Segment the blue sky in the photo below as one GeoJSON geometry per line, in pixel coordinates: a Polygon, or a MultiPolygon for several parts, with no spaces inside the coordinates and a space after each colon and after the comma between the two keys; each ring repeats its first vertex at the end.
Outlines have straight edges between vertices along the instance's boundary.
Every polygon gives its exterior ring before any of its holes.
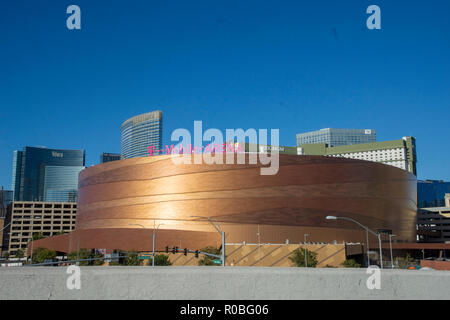
{"type": "Polygon", "coordinates": [[[450,2],[443,0],[419,1],[330,1],[255,1],[251,0],[207,1],[88,1],[80,0],[28,1],[17,0],[0,2],[0,184],[10,188],[13,150],[28,146],[46,146],[50,148],[86,149],[87,165],[98,164],[101,152],[120,152],[120,126],[123,121],[135,115],[158,109],[164,112],[164,143],[169,143],[170,132],[177,128],[193,129],[193,120],[203,120],[203,128],[279,128],[281,145],[295,145],[295,133],[326,128],[376,128],[378,141],[399,139],[411,135],[417,138],[418,178],[450,180],[449,118],[450,100],[450,2]],[[66,28],[66,7],[72,4],[80,5],[82,30],[72,31],[66,28]],[[373,3],[381,8],[381,30],[367,30],[365,9],[373,3]]]}

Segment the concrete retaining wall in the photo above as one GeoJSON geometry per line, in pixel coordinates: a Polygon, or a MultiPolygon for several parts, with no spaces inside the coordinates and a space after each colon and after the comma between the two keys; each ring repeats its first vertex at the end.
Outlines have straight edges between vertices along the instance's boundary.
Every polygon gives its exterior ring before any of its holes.
{"type": "Polygon", "coordinates": [[[81,289],[68,290],[66,283],[68,278],[67,267],[14,267],[10,268],[0,268],[0,300],[9,299],[450,299],[450,271],[402,270],[383,270],[381,274],[381,289],[368,290],[366,282],[371,275],[366,273],[366,269],[326,269],[241,267],[81,267],[81,289]]]}

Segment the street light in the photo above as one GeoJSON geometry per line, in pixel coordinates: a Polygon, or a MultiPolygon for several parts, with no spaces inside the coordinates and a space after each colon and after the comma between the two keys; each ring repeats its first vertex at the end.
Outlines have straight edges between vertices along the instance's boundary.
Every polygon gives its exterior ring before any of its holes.
{"type": "Polygon", "coordinates": [[[31,259],[30,257],[31,261],[30,264],[33,264],[33,255],[34,245],[33,232],[31,232],[31,241],[32,245],[31,250],[31,259]]]}
{"type": "Polygon", "coordinates": [[[392,237],[394,237],[397,235],[389,234],[390,249],[391,263],[391,267],[393,270],[394,266],[393,261],[392,244],[392,237]]]}
{"type": "MultiPolygon", "coordinates": [[[[366,246],[367,262],[367,266],[371,265],[370,264],[370,259],[369,248],[368,233],[368,229],[363,226],[364,229],[366,229],[366,246]]],[[[336,220],[339,219],[335,216],[327,216],[326,219],[329,220],[336,220]]]]}
{"type": "Polygon", "coordinates": [[[306,239],[308,235],[309,237],[309,234],[304,234],[305,250],[305,267],[306,267],[308,266],[307,261],[307,254],[306,243],[306,239]]]}
{"type": "Polygon", "coordinates": [[[192,218],[198,218],[209,221],[214,228],[221,234],[222,242],[222,266],[225,267],[225,232],[221,229],[219,224],[218,223],[217,219],[208,217],[198,216],[189,216],[192,218]],[[215,222],[214,224],[212,220],[216,221],[215,222]]]}
{"type": "MultiPolygon", "coordinates": [[[[156,233],[158,229],[163,224],[159,224],[155,229],[155,220],[154,220],[153,237],[153,243],[152,260],[152,267],[156,266],[155,265],[155,245],[156,233]]],[[[146,229],[143,225],[139,224],[128,224],[130,225],[134,225],[139,226],[145,229],[146,229]]]]}
{"type": "MultiPolygon", "coordinates": [[[[338,219],[350,221],[354,223],[355,223],[361,227],[366,230],[367,244],[368,247],[368,235],[367,233],[369,232],[378,237],[379,244],[380,262],[381,269],[383,269],[382,251],[381,244],[381,240],[380,233],[377,233],[373,231],[366,226],[363,225],[357,221],[351,218],[346,217],[328,216],[327,215],[326,220],[336,220],[338,219]]],[[[367,249],[368,263],[369,261],[369,253],[367,249]]]]}

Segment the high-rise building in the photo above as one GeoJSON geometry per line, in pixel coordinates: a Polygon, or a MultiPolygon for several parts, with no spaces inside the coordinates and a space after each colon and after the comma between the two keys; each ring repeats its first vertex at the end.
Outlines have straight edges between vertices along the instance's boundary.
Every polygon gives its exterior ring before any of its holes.
{"type": "Polygon", "coordinates": [[[148,148],[153,148],[152,154],[156,155],[160,154],[162,147],[162,111],[158,110],[133,117],[127,120],[122,124],[121,131],[121,159],[149,156],[148,148]]]}
{"type": "Polygon", "coordinates": [[[12,202],[13,200],[13,191],[9,190],[4,190],[2,186],[0,189],[0,217],[4,216],[4,212],[1,210],[5,210],[7,208],[8,204],[12,202]]]}
{"type": "MultiPolygon", "coordinates": [[[[6,215],[6,211],[8,206],[13,200],[13,191],[9,190],[4,190],[2,186],[1,188],[0,191],[0,219],[4,219],[6,215]]],[[[1,225],[0,228],[1,230],[1,225]]]]}
{"type": "Polygon", "coordinates": [[[5,249],[3,247],[3,233],[4,235],[6,229],[8,229],[8,225],[5,224],[7,212],[7,208],[8,206],[12,201],[13,192],[9,190],[4,190],[1,186],[0,193],[0,256],[2,256],[5,249]]]}
{"type": "Polygon", "coordinates": [[[297,147],[299,155],[319,155],[335,157],[340,157],[365,160],[375,162],[379,162],[406,170],[416,175],[416,154],[415,137],[403,137],[402,139],[398,140],[360,144],[332,147],[330,147],[323,143],[321,144],[303,144],[297,147]]]}
{"type": "Polygon", "coordinates": [[[22,151],[14,151],[12,179],[13,196],[15,201],[55,201],[76,202],[77,198],[78,180],[78,173],[85,168],[85,150],[72,150],[50,149],[38,147],[24,147],[22,151]]]}
{"type": "Polygon", "coordinates": [[[114,161],[120,160],[121,158],[120,154],[112,153],[102,153],[100,157],[100,163],[102,163],[114,161]]]}
{"type": "Polygon", "coordinates": [[[445,194],[450,194],[450,182],[445,182],[441,180],[418,180],[417,185],[418,207],[422,208],[433,207],[440,207],[445,206],[445,194]]]}
{"type": "Polygon", "coordinates": [[[319,144],[321,143],[326,144],[331,147],[338,146],[358,144],[365,143],[371,143],[376,141],[376,131],[373,129],[343,129],[325,128],[320,130],[297,134],[296,136],[297,140],[297,146],[300,146],[304,144],[319,144]]]}

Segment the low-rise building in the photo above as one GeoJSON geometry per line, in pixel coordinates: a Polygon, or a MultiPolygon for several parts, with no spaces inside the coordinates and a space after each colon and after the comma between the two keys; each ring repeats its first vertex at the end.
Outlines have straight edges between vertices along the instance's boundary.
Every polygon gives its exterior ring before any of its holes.
{"type": "Polygon", "coordinates": [[[418,237],[420,242],[433,242],[450,243],[450,193],[445,194],[445,206],[441,207],[432,207],[422,208],[418,209],[417,219],[418,231],[418,237]]]}
{"type": "Polygon", "coordinates": [[[75,224],[77,208],[77,204],[70,202],[42,202],[20,201],[14,201],[8,207],[8,212],[5,221],[5,225],[10,223],[9,227],[5,230],[3,238],[3,246],[8,250],[10,255],[13,257],[20,248],[25,254],[34,234],[42,234],[43,237],[48,237],[62,233],[68,233],[75,229],[75,224]]]}

